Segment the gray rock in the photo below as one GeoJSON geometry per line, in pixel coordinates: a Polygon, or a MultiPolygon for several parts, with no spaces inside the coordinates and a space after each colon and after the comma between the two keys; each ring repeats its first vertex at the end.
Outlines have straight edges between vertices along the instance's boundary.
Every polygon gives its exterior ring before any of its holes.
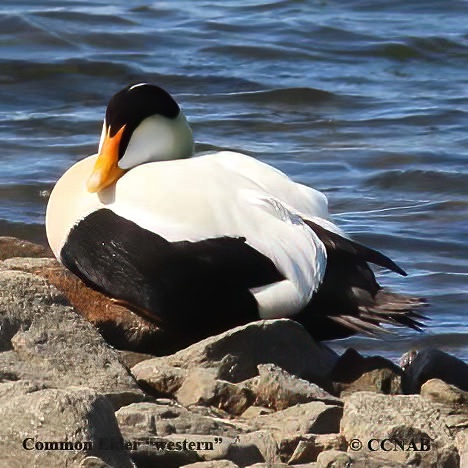
{"type": "Polygon", "coordinates": [[[468,430],[466,427],[464,430],[457,433],[455,440],[456,447],[459,455],[460,461],[460,467],[464,468],[468,466],[468,430]]]}
{"type": "Polygon", "coordinates": [[[388,368],[382,368],[363,373],[358,379],[348,384],[340,383],[335,384],[335,390],[339,393],[341,398],[358,391],[371,391],[386,394],[401,394],[401,376],[388,368]]]}
{"type": "Polygon", "coordinates": [[[357,392],[349,396],[345,401],[343,418],[341,422],[341,433],[345,435],[347,440],[358,439],[362,441],[372,438],[382,439],[388,437],[391,431],[396,427],[404,426],[417,428],[423,431],[427,430],[430,437],[434,439],[442,438],[445,442],[449,442],[450,438],[444,426],[444,422],[440,418],[440,409],[419,396],[396,396],[384,395],[368,392],[357,392]]]}
{"type": "Polygon", "coordinates": [[[0,405],[5,401],[9,401],[13,397],[29,394],[45,388],[45,385],[40,382],[34,382],[23,380],[17,381],[6,381],[0,383],[0,405]]]}
{"type": "Polygon", "coordinates": [[[468,391],[468,364],[453,356],[440,350],[431,348],[427,348],[415,353],[411,353],[411,358],[402,377],[402,387],[403,393],[408,394],[419,393],[421,386],[430,379],[439,379],[447,383],[455,386],[464,391],[468,391]]]}
{"type": "Polygon", "coordinates": [[[246,409],[247,410],[243,412],[241,416],[244,419],[250,419],[261,415],[270,414],[274,412],[274,410],[273,409],[259,406],[250,406],[250,407],[246,409]]]}
{"type": "Polygon", "coordinates": [[[422,385],[420,393],[422,397],[433,401],[439,403],[450,406],[455,409],[458,409],[463,412],[468,413],[468,392],[460,390],[460,389],[441,380],[437,379],[431,379],[422,385]]]}
{"type": "Polygon", "coordinates": [[[236,464],[229,460],[215,460],[217,461],[212,461],[198,462],[188,465],[184,465],[184,466],[180,468],[240,468],[236,464]]]}
{"type": "MultiPolygon", "coordinates": [[[[132,452],[132,458],[138,466],[170,467],[181,466],[199,461],[208,461],[215,462],[219,460],[229,460],[240,467],[244,467],[264,460],[260,451],[253,443],[243,443],[238,440],[232,438],[204,435],[182,434],[173,434],[163,438],[152,439],[151,445],[140,445],[137,450],[132,452]],[[184,444],[185,449],[180,451],[176,450],[167,450],[159,451],[155,449],[155,444],[154,440],[164,441],[166,444],[171,443],[175,447],[179,444],[184,444]]],[[[142,443],[148,439],[144,434],[141,438],[142,443]]],[[[134,435],[131,440],[138,440],[138,437],[134,435]]]]}
{"type": "Polygon", "coordinates": [[[0,261],[12,257],[52,257],[53,253],[49,248],[42,245],[19,239],[14,237],[0,236],[0,261]]]}
{"type": "Polygon", "coordinates": [[[320,401],[331,404],[339,405],[343,404],[341,400],[331,395],[315,384],[299,378],[272,364],[261,364],[257,366],[258,368],[259,376],[253,379],[250,387],[254,392],[256,397],[255,404],[259,406],[264,406],[278,410],[282,410],[300,403],[305,403],[313,401],[320,401]]]}
{"type": "Polygon", "coordinates": [[[0,377],[4,380],[24,380],[41,383],[47,387],[82,386],[91,387],[109,398],[116,407],[143,399],[144,395],[127,371],[119,361],[118,356],[104,341],[95,328],[81,317],[68,305],[65,297],[43,279],[32,274],[16,271],[0,271],[0,320],[4,326],[0,329],[0,338],[1,348],[5,351],[0,353],[0,377]]]}
{"type": "Polygon", "coordinates": [[[149,385],[154,392],[161,394],[172,395],[176,393],[183,383],[188,374],[188,370],[173,366],[167,363],[164,358],[153,359],[145,360],[135,365],[131,370],[132,374],[136,377],[139,382],[145,385],[149,385]]]}
{"type": "Polygon", "coordinates": [[[131,458],[137,467],[160,468],[177,468],[195,463],[201,459],[196,452],[183,450],[179,451],[161,451],[157,450],[151,445],[147,445],[141,444],[137,450],[131,451],[131,458]]]}
{"type": "MultiPolygon", "coordinates": [[[[257,463],[253,465],[251,465],[248,467],[246,468],[287,468],[290,466],[289,465],[282,463],[277,463],[273,464],[269,463],[257,463]]],[[[307,465],[308,467],[310,466],[308,465],[307,465]]],[[[304,467],[305,468],[305,464],[304,467]]]]}
{"type": "Polygon", "coordinates": [[[356,391],[373,391],[386,394],[396,394],[401,393],[401,369],[390,361],[379,356],[363,356],[354,349],[349,348],[338,360],[332,371],[330,378],[335,382],[334,386],[335,392],[342,397],[356,391]]]}
{"type": "Polygon", "coordinates": [[[226,458],[232,461],[240,467],[242,468],[253,464],[265,461],[265,460],[259,448],[253,443],[248,443],[239,442],[230,445],[227,451],[226,458]]]}
{"type": "Polygon", "coordinates": [[[12,270],[35,274],[47,280],[48,283],[58,289],[67,299],[77,312],[98,328],[100,332],[110,344],[118,348],[143,352],[149,352],[157,354],[171,352],[181,347],[176,346],[177,342],[174,337],[160,329],[154,324],[137,315],[126,307],[98,292],[88,287],[76,276],[59,264],[55,258],[10,258],[0,263],[0,270],[12,270]]]}
{"type": "MultiPolygon", "coordinates": [[[[400,441],[404,444],[405,450],[398,449],[385,452],[378,450],[379,457],[390,463],[399,463],[407,467],[411,458],[415,456],[415,451],[408,447],[414,442],[419,449],[423,444],[431,446],[429,451],[420,451],[416,454],[423,466],[441,466],[439,462],[446,445],[453,444],[455,433],[449,426],[448,422],[453,418],[451,407],[439,404],[417,395],[398,395],[394,396],[377,394],[368,392],[359,392],[353,394],[345,400],[344,414],[341,424],[341,431],[348,441],[355,439],[361,440],[363,446],[360,453],[369,452],[368,441],[372,439],[388,439],[400,441]]],[[[463,415],[458,415],[460,424],[463,424],[463,415]]]]}
{"type": "Polygon", "coordinates": [[[353,462],[353,458],[345,452],[334,450],[328,450],[319,454],[317,458],[317,468],[348,468],[351,464],[353,462]]]}
{"type": "Polygon", "coordinates": [[[315,462],[320,453],[327,450],[332,450],[345,451],[348,446],[343,436],[339,434],[323,434],[321,435],[311,434],[302,435],[286,438],[281,441],[281,454],[283,459],[287,459],[289,465],[296,465],[302,463],[306,463],[315,462]]]}
{"type": "Polygon", "coordinates": [[[174,434],[195,434],[214,435],[234,438],[240,433],[245,431],[233,422],[229,420],[206,416],[195,413],[177,405],[163,405],[152,403],[135,403],[119,409],[116,413],[117,419],[121,428],[128,434],[134,429],[147,432],[152,435],[163,436],[174,434]]]}
{"type": "Polygon", "coordinates": [[[142,361],[155,358],[153,357],[155,356],[148,354],[135,352],[133,351],[120,350],[116,350],[118,354],[120,362],[129,370],[137,364],[142,361]]]}
{"type": "Polygon", "coordinates": [[[77,464],[91,452],[97,459],[114,467],[123,468],[132,467],[128,453],[123,450],[102,450],[102,443],[118,443],[121,439],[121,434],[117,425],[112,405],[107,398],[100,396],[93,390],[82,387],[71,387],[63,389],[47,389],[19,395],[0,402],[0,440],[2,440],[2,466],[69,466],[77,464]],[[47,448],[69,447],[67,451],[47,448]]]}
{"type": "Polygon", "coordinates": [[[270,431],[261,430],[253,432],[239,435],[238,440],[241,445],[253,445],[257,447],[266,463],[270,466],[275,466],[281,462],[278,443],[273,435],[270,431]]]}
{"type": "Polygon", "coordinates": [[[171,366],[183,370],[186,374],[195,367],[212,368],[216,369],[217,378],[228,382],[237,383],[256,376],[258,372],[257,365],[271,363],[277,365],[288,372],[311,381],[323,381],[330,372],[337,358],[336,354],[328,348],[315,342],[301,325],[293,321],[285,319],[277,319],[254,322],[238,327],[216,336],[208,338],[170,356],[143,361],[131,369],[137,380],[157,390],[160,386],[160,376],[156,369],[162,366],[171,366]]]}
{"type": "Polygon", "coordinates": [[[338,406],[330,405],[320,402],[309,402],[311,403],[300,404],[271,414],[258,416],[247,421],[248,424],[257,430],[268,430],[272,432],[277,436],[309,433],[324,434],[339,432],[340,421],[343,412],[343,408],[338,406]]]}
{"type": "Polygon", "coordinates": [[[103,461],[103,460],[93,456],[91,456],[83,459],[80,464],[80,468],[112,468],[108,464],[103,461]]]}
{"type": "Polygon", "coordinates": [[[232,438],[201,434],[178,434],[174,433],[163,437],[155,435],[151,432],[141,430],[137,427],[121,425],[121,431],[125,440],[132,442],[132,446],[129,448],[132,459],[138,467],[149,467],[174,468],[201,461],[208,461],[221,459],[225,459],[229,445],[233,443],[234,439],[232,438]]]}
{"type": "Polygon", "coordinates": [[[216,369],[196,368],[188,375],[179,389],[176,395],[179,402],[184,406],[197,405],[213,406],[224,410],[230,414],[237,415],[241,414],[248,407],[252,404],[255,398],[253,392],[244,386],[217,379],[216,378],[216,369]]]}
{"type": "Polygon", "coordinates": [[[391,361],[380,356],[364,356],[352,348],[348,348],[339,358],[336,362],[329,377],[335,382],[349,383],[353,382],[359,378],[365,373],[378,369],[389,369],[397,374],[401,374],[401,369],[391,361]]]}

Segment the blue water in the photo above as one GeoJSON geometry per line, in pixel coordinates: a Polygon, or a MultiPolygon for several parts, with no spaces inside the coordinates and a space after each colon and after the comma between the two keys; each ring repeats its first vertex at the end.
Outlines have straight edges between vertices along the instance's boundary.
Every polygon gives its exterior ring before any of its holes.
{"type": "Polygon", "coordinates": [[[225,148],[243,151],[276,166],[296,180],[326,192],[336,221],[359,241],[383,251],[410,273],[406,279],[387,272],[380,274],[381,283],[396,290],[426,297],[432,306],[426,312],[433,319],[423,335],[408,330],[385,340],[354,338],[337,343],[337,349],[352,345],[367,353],[381,353],[394,359],[412,346],[436,346],[468,359],[467,305],[468,301],[468,80],[468,1],[449,2],[409,0],[392,2],[287,0],[269,1],[136,1],[132,2],[76,1],[3,1],[0,7],[0,235],[15,235],[45,243],[44,216],[48,193],[57,179],[72,163],[96,150],[106,103],[112,94],[131,81],[151,81],[168,89],[180,102],[193,127],[199,150],[225,148]]]}

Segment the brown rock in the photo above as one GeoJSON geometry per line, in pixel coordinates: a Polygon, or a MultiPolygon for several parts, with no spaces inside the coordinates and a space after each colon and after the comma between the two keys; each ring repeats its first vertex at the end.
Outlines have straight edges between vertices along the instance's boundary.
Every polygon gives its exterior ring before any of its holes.
{"type": "Polygon", "coordinates": [[[251,406],[245,410],[242,414],[241,417],[244,419],[250,419],[261,415],[270,414],[274,412],[274,410],[270,408],[263,407],[257,406],[251,406]]]}
{"type": "Polygon", "coordinates": [[[224,410],[233,415],[239,415],[249,406],[253,403],[255,397],[251,391],[245,387],[239,384],[235,384],[222,380],[216,379],[217,369],[195,368],[187,377],[177,392],[177,399],[183,406],[197,405],[214,406],[224,410]]]}
{"type": "Polygon", "coordinates": [[[358,391],[371,391],[386,394],[401,394],[401,376],[388,368],[384,368],[382,369],[377,369],[364,373],[356,380],[348,384],[340,383],[335,383],[335,390],[339,393],[341,398],[358,391]]]}
{"type": "Polygon", "coordinates": [[[468,392],[463,391],[456,387],[448,384],[438,379],[431,379],[423,384],[421,388],[421,395],[422,397],[435,402],[450,406],[455,409],[459,409],[464,412],[468,413],[468,392]]]}
{"type": "Polygon", "coordinates": [[[168,343],[172,339],[155,325],[140,317],[125,306],[117,303],[106,296],[88,287],[77,277],[62,266],[53,258],[12,258],[0,263],[0,270],[13,270],[31,273],[46,279],[48,283],[56,287],[67,299],[74,308],[90,322],[97,327],[103,336],[109,343],[118,348],[144,352],[162,353],[167,350],[173,351],[173,344],[168,343]]]}
{"type": "Polygon", "coordinates": [[[379,369],[387,369],[399,375],[401,374],[401,369],[390,361],[380,356],[363,356],[352,348],[349,348],[340,356],[332,370],[330,377],[334,382],[349,383],[353,382],[361,377],[365,373],[379,369]]]}
{"type": "Polygon", "coordinates": [[[241,445],[253,445],[257,447],[265,462],[270,466],[275,466],[279,463],[281,463],[278,444],[275,438],[271,432],[263,430],[261,430],[239,435],[238,440],[241,445]]]}
{"type": "Polygon", "coordinates": [[[129,370],[137,364],[142,361],[154,358],[154,356],[149,354],[134,352],[135,351],[116,350],[118,354],[120,362],[129,370]]]}
{"type": "Polygon", "coordinates": [[[143,387],[149,389],[157,394],[168,395],[174,395],[182,385],[188,373],[188,369],[183,369],[169,365],[164,359],[158,359],[156,366],[154,359],[139,362],[132,368],[132,372],[143,387]],[[133,371],[136,368],[138,372],[133,371]]]}
{"type": "Polygon", "coordinates": [[[53,257],[53,254],[49,247],[23,240],[14,237],[0,236],[0,261],[8,258],[17,257],[53,257]]]}
{"type": "Polygon", "coordinates": [[[336,393],[343,397],[357,391],[372,391],[387,394],[397,394],[401,393],[401,369],[390,361],[379,356],[365,357],[350,347],[338,360],[331,374],[331,379],[335,382],[334,387],[336,393]]]}
{"type": "Polygon", "coordinates": [[[93,456],[91,456],[83,459],[80,464],[80,468],[112,468],[108,464],[103,461],[103,460],[93,456]]]}
{"type": "Polygon", "coordinates": [[[327,450],[334,450],[345,451],[348,446],[343,436],[338,434],[323,434],[319,435],[313,434],[304,434],[283,439],[281,442],[281,456],[283,460],[287,460],[290,465],[315,462],[320,453],[327,450]]]}
{"type": "Polygon", "coordinates": [[[286,435],[314,433],[317,434],[325,434],[339,432],[339,426],[343,410],[340,406],[328,405],[321,402],[309,402],[311,403],[300,404],[271,414],[259,416],[251,419],[246,422],[256,430],[268,430],[274,433],[278,437],[286,435]]]}
{"type": "Polygon", "coordinates": [[[17,271],[0,271],[0,321],[3,325],[0,329],[0,349],[6,350],[0,353],[0,376],[5,380],[23,380],[38,382],[47,387],[79,386],[83,385],[92,388],[109,397],[116,407],[143,399],[144,395],[127,371],[119,362],[117,354],[104,341],[94,327],[77,314],[68,306],[65,297],[40,277],[17,271]]]}
{"type": "Polygon", "coordinates": [[[258,367],[259,377],[252,379],[251,387],[254,392],[256,397],[255,404],[259,406],[264,406],[278,410],[282,410],[300,403],[305,403],[313,401],[320,401],[331,404],[339,405],[343,404],[341,400],[331,395],[315,384],[309,382],[292,375],[280,368],[272,364],[260,364],[258,367]]]}
{"type": "Polygon", "coordinates": [[[180,468],[240,468],[236,464],[229,460],[215,460],[217,461],[212,461],[198,462],[188,465],[184,465],[184,466],[180,468]]]}
{"type": "Polygon", "coordinates": [[[311,381],[325,379],[336,359],[336,355],[328,348],[322,345],[315,343],[307,332],[301,325],[293,321],[285,319],[254,322],[238,327],[216,336],[208,338],[174,354],[163,358],[157,358],[137,364],[132,371],[138,381],[147,386],[157,388],[158,384],[154,384],[151,377],[153,373],[152,368],[156,369],[162,365],[170,366],[186,370],[197,367],[217,369],[217,378],[228,382],[237,383],[252,378],[258,374],[257,365],[269,363],[275,364],[292,374],[305,378],[311,381]],[[286,354],[283,349],[289,349],[286,354]]]}
{"type": "MultiPolygon", "coordinates": [[[[272,465],[273,464],[267,463],[257,463],[255,464],[245,468],[289,468],[289,465],[281,463],[276,463],[272,465]]],[[[314,468],[310,465],[307,465],[307,467],[304,464],[303,468],[314,468]]],[[[298,466],[294,467],[297,468],[297,467],[298,466]]]]}
{"type": "Polygon", "coordinates": [[[353,458],[345,452],[334,450],[328,450],[319,454],[317,460],[317,464],[319,468],[348,468],[351,464],[353,462],[353,458]]]}

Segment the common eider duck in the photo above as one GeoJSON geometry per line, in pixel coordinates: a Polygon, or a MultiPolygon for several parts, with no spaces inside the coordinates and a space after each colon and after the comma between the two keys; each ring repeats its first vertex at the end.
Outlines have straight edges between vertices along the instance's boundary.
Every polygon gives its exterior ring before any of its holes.
{"type": "Polygon", "coordinates": [[[377,334],[386,323],[420,329],[424,318],[417,310],[423,303],[421,299],[390,292],[380,287],[369,264],[377,265],[402,275],[407,274],[385,255],[352,240],[330,219],[326,197],[318,191],[293,181],[280,171],[247,155],[230,151],[214,152],[193,157],[194,145],[191,129],[179,105],[167,91],[153,84],[140,83],[125,87],[111,98],[106,109],[98,153],[76,163],[59,180],[51,193],[46,214],[47,238],[57,259],[87,285],[122,303],[159,326],[196,339],[259,319],[290,318],[302,324],[316,340],[343,338],[356,333],[377,334]]]}

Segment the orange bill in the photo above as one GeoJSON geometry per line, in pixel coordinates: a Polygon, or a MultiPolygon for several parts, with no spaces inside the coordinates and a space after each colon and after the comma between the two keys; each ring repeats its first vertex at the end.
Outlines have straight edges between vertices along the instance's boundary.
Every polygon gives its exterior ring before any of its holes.
{"type": "Polygon", "coordinates": [[[89,192],[94,193],[98,192],[108,187],[117,181],[125,172],[125,171],[118,166],[119,154],[119,146],[125,126],[125,124],[114,136],[110,137],[110,128],[104,140],[92,173],[87,183],[87,188],[89,192]]]}

